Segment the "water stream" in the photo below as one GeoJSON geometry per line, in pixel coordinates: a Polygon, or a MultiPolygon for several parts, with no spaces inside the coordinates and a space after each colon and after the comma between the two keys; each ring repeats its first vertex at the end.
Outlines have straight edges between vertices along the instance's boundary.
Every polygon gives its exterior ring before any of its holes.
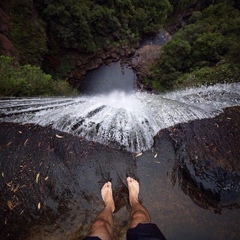
{"type": "Polygon", "coordinates": [[[161,130],[179,123],[187,122],[198,119],[211,118],[222,112],[225,107],[240,106],[240,83],[235,83],[231,84],[219,84],[212,86],[195,88],[158,95],[144,92],[137,92],[113,91],[109,93],[90,95],[83,95],[78,97],[68,98],[26,98],[1,100],[0,113],[0,122],[11,122],[23,124],[30,123],[42,126],[49,126],[60,131],[70,133],[77,136],[83,137],[90,141],[95,141],[105,145],[109,145],[132,152],[139,152],[151,149],[154,143],[154,136],[161,130]]]}

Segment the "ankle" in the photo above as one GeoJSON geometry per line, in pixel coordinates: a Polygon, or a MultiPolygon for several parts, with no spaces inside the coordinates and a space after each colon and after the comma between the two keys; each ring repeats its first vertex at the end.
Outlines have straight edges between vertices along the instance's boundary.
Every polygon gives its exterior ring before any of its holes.
{"type": "Polygon", "coordinates": [[[137,197],[135,198],[133,198],[129,199],[130,205],[133,206],[134,204],[138,204],[139,202],[137,197]]]}
{"type": "Polygon", "coordinates": [[[111,211],[112,212],[116,211],[115,210],[115,207],[113,203],[106,203],[105,205],[105,209],[107,209],[111,211]]]}

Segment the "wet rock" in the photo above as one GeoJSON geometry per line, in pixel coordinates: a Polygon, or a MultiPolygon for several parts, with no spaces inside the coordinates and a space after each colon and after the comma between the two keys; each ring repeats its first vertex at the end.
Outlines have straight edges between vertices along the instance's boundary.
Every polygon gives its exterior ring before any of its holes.
{"type": "Polygon", "coordinates": [[[147,77],[151,67],[155,65],[159,59],[161,55],[161,48],[163,47],[156,45],[146,45],[139,49],[134,56],[134,61],[132,62],[132,66],[133,68],[136,72],[138,77],[138,81],[140,81],[147,77]]]}
{"type": "Polygon", "coordinates": [[[105,52],[104,51],[101,55],[101,59],[103,59],[103,60],[107,58],[107,56],[105,52]]]}
{"type": "Polygon", "coordinates": [[[141,199],[151,213],[156,222],[171,239],[185,239],[185,232],[189,234],[195,231],[192,221],[196,221],[196,229],[207,229],[199,238],[204,239],[205,232],[210,235],[212,239],[220,239],[220,235],[225,238],[232,234],[232,239],[239,239],[239,200],[240,165],[239,161],[240,131],[240,107],[225,109],[224,113],[213,119],[198,120],[187,124],[180,124],[169,129],[162,130],[155,138],[155,144],[152,150],[145,152],[140,156],[106,146],[51,129],[29,124],[21,125],[13,123],[0,123],[0,187],[1,191],[0,206],[0,239],[33,239],[37,238],[60,239],[76,239],[83,238],[97,214],[104,207],[99,190],[105,181],[111,180],[114,188],[114,196],[116,203],[116,211],[114,215],[116,227],[115,234],[117,235],[116,229],[125,229],[114,239],[119,240],[125,234],[129,217],[128,191],[126,185],[126,176],[129,175],[139,179],[141,188],[141,199]],[[224,210],[224,214],[217,216],[204,208],[220,213],[224,210]],[[172,227],[182,223],[182,232],[172,227]]]}
{"type": "Polygon", "coordinates": [[[122,57],[125,56],[125,51],[126,50],[122,49],[120,50],[120,54],[122,57]]]}
{"type": "Polygon", "coordinates": [[[93,61],[89,61],[85,66],[85,69],[90,70],[97,68],[99,65],[95,60],[91,60],[93,61]]]}
{"type": "Polygon", "coordinates": [[[240,164],[239,160],[240,148],[240,127],[239,123],[240,115],[240,107],[226,109],[226,111],[214,119],[207,119],[194,121],[188,124],[184,124],[178,125],[171,129],[171,137],[175,143],[177,159],[174,170],[175,179],[178,179],[183,191],[192,198],[195,203],[204,208],[210,208],[219,213],[221,212],[223,207],[240,207],[240,202],[237,200],[240,193],[240,164]]]}
{"type": "Polygon", "coordinates": [[[118,57],[118,56],[116,52],[112,52],[114,53],[111,53],[111,57],[114,59],[117,59],[118,57]]]}

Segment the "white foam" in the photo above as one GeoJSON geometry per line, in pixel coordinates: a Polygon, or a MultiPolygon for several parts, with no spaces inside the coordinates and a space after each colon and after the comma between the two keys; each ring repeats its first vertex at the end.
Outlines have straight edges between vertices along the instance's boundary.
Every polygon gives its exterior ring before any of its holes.
{"type": "Polygon", "coordinates": [[[212,86],[188,89],[169,93],[162,95],[158,95],[139,92],[129,94],[122,92],[114,92],[104,95],[90,96],[82,96],[74,98],[35,98],[17,99],[1,100],[0,113],[0,121],[4,122],[31,123],[43,126],[51,126],[56,129],[86,138],[87,140],[99,142],[108,145],[120,146],[131,152],[140,152],[151,148],[153,144],[153,137],[162,129],[167,128],[176,124],[198,119],[214,117],[227,107],[240,105],[240,83],[232,84],[219,84],[212,86]]]}

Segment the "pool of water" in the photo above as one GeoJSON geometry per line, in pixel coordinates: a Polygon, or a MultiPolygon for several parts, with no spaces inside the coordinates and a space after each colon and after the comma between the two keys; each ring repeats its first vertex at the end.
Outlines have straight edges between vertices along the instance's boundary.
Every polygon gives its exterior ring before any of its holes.
{"type": "Polygon", "coordinates": [[[127,93],[133,92],[136,88],[136,76],[132,69],[126,64],[122,64],[119,60],[118,62],[113,62],[108,65],[104,65],[96,69],[89,72],[84,78],[78,89],[81,94],[89,95],[104,94],[108,93],[114,90],[117,91],[121,91],[127,93]]]}

